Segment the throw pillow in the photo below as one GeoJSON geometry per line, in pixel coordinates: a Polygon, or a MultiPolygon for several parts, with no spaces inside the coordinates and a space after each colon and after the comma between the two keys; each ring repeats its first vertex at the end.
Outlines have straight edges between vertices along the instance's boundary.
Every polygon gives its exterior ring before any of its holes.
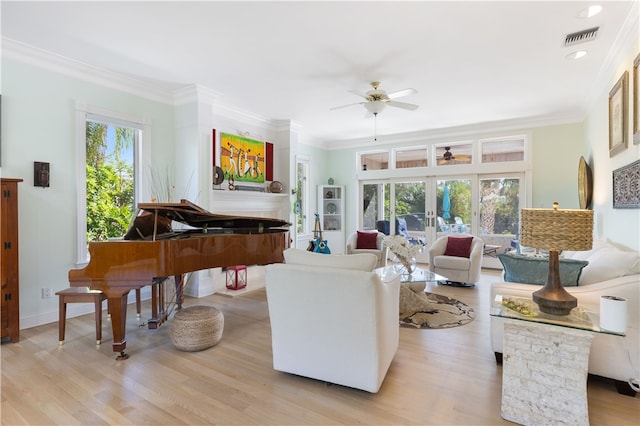
{"type": "Polygon", "coordinates": [[[356,249],[377,249],[377,236],[378,236],[377,232],[373,233],[374,232],[363,232],[357,231],[357,240],[356,249]]]}
{"type": "MultiPolygon", "coordinates": [[[[542,285],[546,283],[549,267],[548,258],[527,256],[520,255],[512,253],[506,253],[497,255],[504,268],[504,281],[510,282],[542,285]]],[[[580,277],[583,269],[590,263],[584,260],[568,259],[559,259],[559,270],[560,280],[563,287],[573,286],[577,286],[579,282],[582,284],[580,277]]]]}
{"type": "Polygon", "coordinates": [[[462,257],[469,258],[473,237],[448,237],[447,242],[447,246],[444,255],[449,256],[462,257]]]}

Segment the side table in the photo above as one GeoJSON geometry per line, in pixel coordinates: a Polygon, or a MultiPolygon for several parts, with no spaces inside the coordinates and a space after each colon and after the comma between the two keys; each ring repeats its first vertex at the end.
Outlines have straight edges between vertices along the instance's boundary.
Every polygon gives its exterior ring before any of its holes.
{"type": "Polygon", "coordinates": [[[568,316],[551,315],[540,312],[537,306],[532,300],[514,297],[509,297],[509,301],[516,305],[516,310],[502,305],[502,296],[498,295],[491,306],[491,315],[504,317],[503,377],[501,415],[504,419],[524,425],[536,424],[559,424],[588,425],[587,384],[589,354],[594,332],[602,332],[593,315],[579,307],[575,308],[568,316]],[[518,311],[519,306],[529,310],[524,314],[518,311]]]}

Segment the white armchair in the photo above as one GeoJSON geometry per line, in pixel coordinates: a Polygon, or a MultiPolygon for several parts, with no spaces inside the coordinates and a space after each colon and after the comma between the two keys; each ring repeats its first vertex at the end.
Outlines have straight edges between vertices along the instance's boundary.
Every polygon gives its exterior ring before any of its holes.
{"type": "Polygon", "coordinates": [[[481,238],[468,236],[464,237],[450,236],[444,236],[437,239],[428,250],[428,254],[429,270],[447,278],[449,284],[468,286],[472,286],[479,280],[481,268],[484,244],[481,238]],[[456,256],[448,255],[449,239],[455,239],[457,238],[472,238],[470,250],[468,257],[456,256]]]}
{"type": "Polygon", "coordinates": [[[400,278],[398,274],[385,283],[372,271],[376,260],[372,254],[336,255],[317,254],[298,249],[286,249],[285,254],[285,263],[268,265],[265,270],[265,280],[272,335],[273,366],[276,370],[363,390],[373,393],[378,391],[397,350],[399,341],[399,298],[400,278]]]}
{"type": "Polygon", "coordinates": [[[385,233],[374,231],[365,232],[368,233],[377,233],[376,240],[376,248],[358,248],[358,232],[363,233],[363,231],[357,231],[352,234],[349,237],[346,244],[346,254],[369,253],[376,255],[377,259],[377,263],[376,267],[382,267],[386,266],[387,254],[387,248],[384,244],[385,233]]]}

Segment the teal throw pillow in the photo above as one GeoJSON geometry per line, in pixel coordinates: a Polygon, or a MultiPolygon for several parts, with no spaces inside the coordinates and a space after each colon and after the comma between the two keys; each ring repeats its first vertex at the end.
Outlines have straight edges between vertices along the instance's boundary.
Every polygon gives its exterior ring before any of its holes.
{"type": "MultiPolygon", "coordinates": [[[[549,267],[548,258],[544,258],[520,255],[512,253],[505,253],[497,255],[504,267],[504,281],[511,282],[544,285],[547,279],[549,267]]],[[[564,287],[571,286],[577,286],[583,268],[588,265],[588,261],[577,260],[573,259],[560,259],[559,264],[560,281],[564,287]]]]}

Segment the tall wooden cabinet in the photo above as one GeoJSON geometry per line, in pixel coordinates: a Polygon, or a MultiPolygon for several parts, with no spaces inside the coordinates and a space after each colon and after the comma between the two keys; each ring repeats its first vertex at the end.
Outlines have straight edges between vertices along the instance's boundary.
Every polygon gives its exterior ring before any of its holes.
{"type": "Polygon", "coordinates": [[[2,341],[18,342],[19,338],[19,277],[18,234],[18,184],[22,179],[1,178],[0,240],[2,252],[0,257],[1,269],[0,273],[1,287],[1,337],[2,341]]]}

